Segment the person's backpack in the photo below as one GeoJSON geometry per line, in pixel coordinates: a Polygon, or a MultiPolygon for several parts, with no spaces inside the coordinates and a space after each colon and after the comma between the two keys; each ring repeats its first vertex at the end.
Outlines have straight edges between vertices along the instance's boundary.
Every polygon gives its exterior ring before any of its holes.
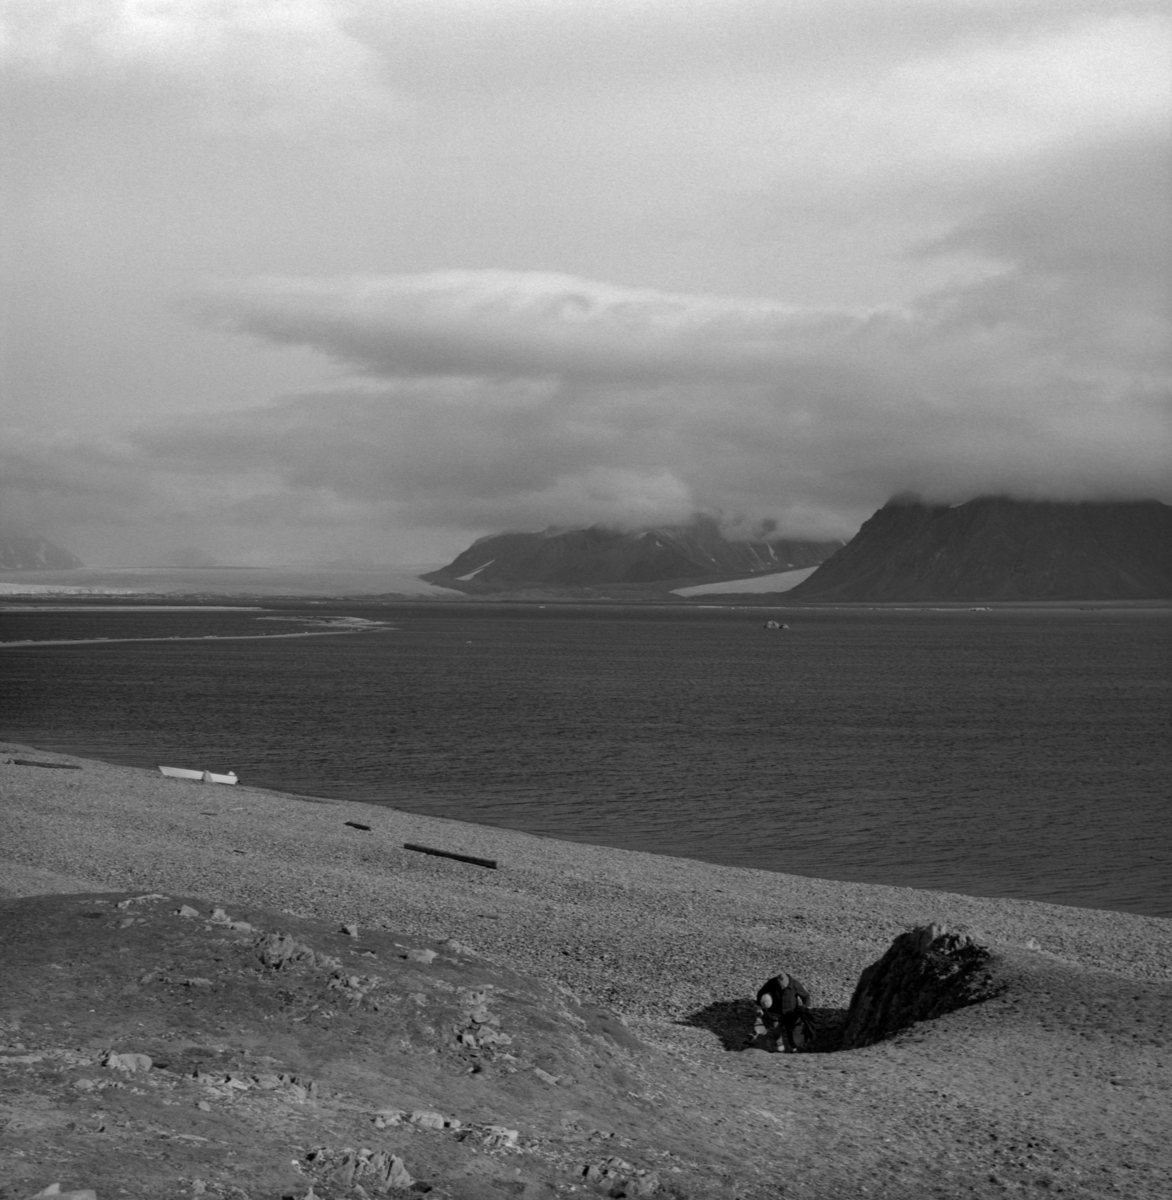
{"type": "Polygon", "coordinates": [[[808,1010],[800,1004],[796,1010],[791,1035],[795,1048],[800,1051],[809,1047],[814,1041],[816,1034],[816,1028],[808,1010]]]}

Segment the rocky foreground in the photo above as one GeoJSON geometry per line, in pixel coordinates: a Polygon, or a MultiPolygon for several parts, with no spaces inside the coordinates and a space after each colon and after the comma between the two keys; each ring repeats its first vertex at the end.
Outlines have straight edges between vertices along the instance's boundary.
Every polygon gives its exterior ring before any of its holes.
{"type": "Polygon", "coordinates": [[[561,842],[367,806],[165,779],[150,772],[0,745],[0,973],[0,1199],[25,1200],[53,1184],[98,1197],[332,1198],[423,1193],[459,1200],[512,1196],[931,1197],[1031,1195],[1165,1197],[1172,1193],[1172,921],[1107,912],[814,880],[561,842]],[[869,1044],[880,1012],[907,1000],[882,986],[846,1021],[857,980],[907,927],[937,921],[986,949],[972,1002],[869,1044]],[[773,1055],[749,1047],[755,988],[783,965],[812,991],[821,1032],[813,1054],[773,1055]],[[496,868],[404,849],[408,842],[498,863],[496,868]]]}

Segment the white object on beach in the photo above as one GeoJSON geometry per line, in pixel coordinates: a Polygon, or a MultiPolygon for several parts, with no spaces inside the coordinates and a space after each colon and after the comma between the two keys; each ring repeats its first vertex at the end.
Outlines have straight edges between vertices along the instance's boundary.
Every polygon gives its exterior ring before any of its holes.
{"type": "Polygon", "coordinates": [[[159,766],[159,769],[164,776],[214,783],[227,784],[237,784],[237,776],[234,771],[223,774],[218,774],[206,771],[164,766],[159,766]]]}

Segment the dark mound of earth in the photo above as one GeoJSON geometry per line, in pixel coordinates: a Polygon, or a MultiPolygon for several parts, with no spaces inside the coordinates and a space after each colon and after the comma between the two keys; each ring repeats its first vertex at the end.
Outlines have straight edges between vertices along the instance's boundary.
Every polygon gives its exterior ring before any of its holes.
{"type": "Polygon", "coordinates": [[[992,997],[997,992],[989,951],[966,935],[935,924],[911,929],[897,937],[883,957],[864,970],[853,994],[841,1040],[842,1048],[862,1048],[898,1033],[919,1021],[929,1020],[992,997]]]}
{"type": "Polygon", "coordinates": [[[727,539],[715,519],[700,516],[688,524],[624,532],[599,526],[576,530],[550,529],[540,533],[506,533],[480,539],[445,567],[422,576],[426,581],[479,594],[526,587],[584,587],[613,584],[681,583],[740,578],[818,565],[843,545],[837,541],[809,541],[778,538],[738,541],[727,539]]]}
{"type": "Polygon", "coordinates": [[[1172,598],[1172,507],[1156,501],[1063,503],[983,497],[956,506],[928,505],[914,497],[896,497],[866,521],[855,537],[787,595],[794,600],[820,602],[1038,601],[1147,600],[1172,598]]]}

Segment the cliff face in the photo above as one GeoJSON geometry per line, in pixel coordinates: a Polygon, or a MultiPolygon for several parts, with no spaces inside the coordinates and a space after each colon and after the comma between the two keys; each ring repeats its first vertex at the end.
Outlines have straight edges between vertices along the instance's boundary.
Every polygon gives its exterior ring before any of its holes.
{"type": "Polygon", "coordinates": [[[0,535],[0,570],[49,570],[81,568],[84,564],[77,557],[42,537],[26,535],[0,535]]]}
{"type": "Polygon", "coordinates": [[[788,594],[802,601],[929,601],[1128,600],[1172,598],[1172,507],[1156,501],[1062,503],[983,497],[955,506],[927,505],[915,498],[897,497],[873,515],[850,542],[788,594]]]}
{"type": "Polygon", "coordinates": [[[422,577],[430,582],[480,592],[525,586],[581,586],[731,579],[816,565],[842,546],[841,542],[818,542],[784,539],[733,541],[724,538],[716,521],[703,517],[687,525],[623,532],[595,526],[587,529],[503,534],[480,539],[445,567],[422,577]]]}

